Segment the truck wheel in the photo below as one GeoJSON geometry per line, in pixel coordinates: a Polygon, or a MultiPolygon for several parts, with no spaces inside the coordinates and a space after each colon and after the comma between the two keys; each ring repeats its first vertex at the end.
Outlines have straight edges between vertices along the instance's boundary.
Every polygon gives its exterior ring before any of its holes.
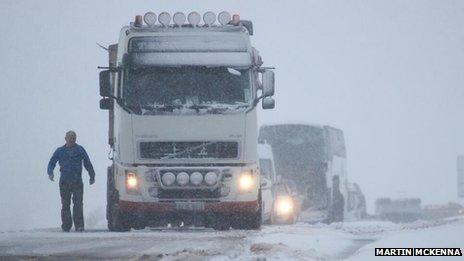
{"type": "Polygon", "coordinates": [[[262,208],[260,204],[258,212],[252,213],[245,213],[238,215],[232,224],[232,227],[235,229],[256,230],[258,230],[261,228],[262,220],[262,208]]]}
{"type": "Polygon", "coordinates": [[[138,218],[132,223],[131,227],[136,230],[141,230],[146,228],[146,223],[143,218],[138,218]]]}
{"type": "Polygon", "coordinates": [[[130,231],[130,226],[129,219],[120,211],[118,206],[119,198],[118,191],[114,187],[114,178],[113,174],[112,167],[108,167],[107,188],[107,204],[106,213],[108,228],[111,231],[116,231],[121,232],[130,231]]]}
{"type": "Polygon", "coordinates": [[[225,215],[216,214],[212,220],[210,221],[211,223],[211,227],[215,230],[224,231],[229,230],[229,229],[231,225],[229,220],[230,218],[225,215]]]}
{"type": "Polygon", "coordinates": [[[251,230],[258,230],[261,228],[262,220],[262,216],[261,191],[259,191],[258,198],[259,205],[258,210],[256,213],[251,214],[247,214],[245,217],[244,229],[251,230]]]}
{"type": "Polygon", "coordinates": [[[233,222],[232,223],[232,227],[235,229],[253,230],[257,230],[260,229],[262,220],[260,211],[257,212],[253,214],[244,214],[237,216],[233,222]]]}
{"type": "Polygon", "coordinates": [[[259,230],[261,227],[262,221],[262,217],[263,207],[261,203],[262,202],[261,191],[260,189],[258,196],[258,200],[259,204],[258,210],[256,213],[252,214],[248,217],[248,220],[246,229],[257,230],[259,230]]]}
{"type": "Polygon", "coordinates": [[[114,205],[109,207],[109,213],[106,215],[109,215],[108,224],[108,228],[110,231],[125,232],[130,231],[131,227],[127,217],[119,210],[117,204],[112,204],[114,205]]]}
{"type": "Polygon", "coordinates": [[[261,219],[261,213],[259,212],[257,213],[249,216],[248,221],[246,228],[246,229],[253,230],[258,230],[260,229],[262,220],[261,219]]]}

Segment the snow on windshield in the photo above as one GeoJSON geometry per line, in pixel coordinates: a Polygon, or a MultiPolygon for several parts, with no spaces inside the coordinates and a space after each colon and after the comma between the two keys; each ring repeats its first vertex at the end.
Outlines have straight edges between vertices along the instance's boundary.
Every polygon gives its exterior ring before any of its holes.
{"type": "Polygon", "coordinates": [[[123,95],[125,104],[135,111],[143,114],[190,113],[207,112],[220,113],[230,109],[240,109],[248,106],[252,100],[249,70],[240,70],[224,67],[215,68],[197,67],[165,68],[156,67],[146,68],[128,69],[125,73],[125,79],[123,89],[123,95]]]}

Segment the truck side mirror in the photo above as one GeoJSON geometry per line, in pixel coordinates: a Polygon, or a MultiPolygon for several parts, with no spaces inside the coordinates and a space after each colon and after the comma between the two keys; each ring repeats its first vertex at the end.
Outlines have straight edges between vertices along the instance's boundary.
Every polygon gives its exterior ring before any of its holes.
{"type": "Polygon", "coordinates": [[[108,97],[112,96],[111,91],[111,74],[109,70],[103,70],[105,71],[101,71],[99,75],[100,91],[100,96],[104,97],[108,97]]]}
{"type": "Polygon", "coordinates": [[[262,104],[262,108],[266,110],[267,109],[274,109],[275,107],[275,100],[271,97],[265,97],[264,99],[263,97],[262,104]]]}
{"type": "Polygon", "coordinates": [[[113,99],[109,98],[104,98],[100,100],[100,109],[105,110],[109,110],[113,109],[114,103],[113,99]]]}
{"type": "Polygon", "coordinates": [[[275,89],[274,78],[275,80],[274,73],[274,72],[269,70],[265,70],[262,74],[262,79],[263,91],[262,95],[265,96],[270,96],[274,95],[275,89]]]}

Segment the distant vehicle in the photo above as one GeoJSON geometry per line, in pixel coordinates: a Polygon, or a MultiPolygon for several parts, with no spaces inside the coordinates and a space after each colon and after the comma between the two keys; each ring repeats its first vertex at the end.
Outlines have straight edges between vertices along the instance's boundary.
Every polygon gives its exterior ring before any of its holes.
{"type": "Polygon", "coordinates": [[[205,226],[220,230],[232,228],[247,229],[257,229],[261,226],[260,177],[258,170],[257,137],[258,130],[257,107],[260,101],[263,109],[274,109],[274,72],[262,66],[263,62],[258,52],[251,44],[250,37],[253,33],[252,21],[241,20],[239,15],[222,12],[217,16],[212,12],[205,13],[202,22],[200,13],[192,12],[187,16],[179,11],[175,13],[171,23],[171,14],[163,12],[158,15],[148,11],[144,16],[137,15],[134,21],[121,29],[118,43],[109,46],[109,68],[100,72],[100,109],[109,110],[109,144],[112,150],[112,163],[107,172],[107,218],[109,231],[127,231],[132,228],[141,229],[147,226],[184,225],[205,226]]]}
{"type": "MultiPolygon", "coordinates": [[[[289,123],[285,124],[262,125],[260,129],[259,141],[269,143],[273,149],[277,174],[282,175],[283,179],[292,180],[296,185],[299,194],[303,195],[302,209],[311,209],[325,211],[328,222],[342,221],[345,213],[359,210],[350,208],[355,204],[347,204],[348,194],[352,191],[357,191],[350,198],[362,196],[358,201],[365,201],[358,187],[354,189],[350,189],[348,184],[346,166],[346,152],[343,131],[334,127],[308,124],[289,123]]],[[[363,214],[352,214],[352,216],[360,216],[363,214]]]]}
{"type": "Polygon", "coordinates": [[[382,198],[378,198],[375,202],[375,207],[376,215],[382,219],[389,220],[396,223],[410,222],[420,219],[422,214],[421,203],[421,198],[404,198],[398,199],[382,198]]]}
{"type": "Polygon", "coordinates": [[[299,196],[296,190],[292,189],[293,182],[290,180],[284,180],[280,179],[275,185],[274,198],[273,212],[271,218],[272,218],[271,223],[274,224],[294,224],[297,220],[300,212],[301,206],[299,196]]]}
{"type": "Polygon", "coordinates": [[[274,200],[274,192],[277,179],[275,171],[273,154],[271,146],[268,144],[258,144],[259,168],[261,179],[261,195],[262,217],[262,223],[271,223],[274,200]]]}
{"type": "Polygon", "coordinates": [[[446,204],[436,205],[425,205],[422,210],[423,214],[423,218],[426,219],[433,220],[446,218],[455,216],[459,216],[464,215],[464,208],[461,204],[454,202],[450,202],[446,204]]]}

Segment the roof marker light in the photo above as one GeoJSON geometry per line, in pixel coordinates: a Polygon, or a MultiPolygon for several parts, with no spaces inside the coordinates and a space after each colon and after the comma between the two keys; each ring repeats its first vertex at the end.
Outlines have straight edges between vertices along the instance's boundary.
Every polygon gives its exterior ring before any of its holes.
{"type": "Polygon", "coordinates": [[[199,22],[200,24],[201,19],[201,15],[197,12],[191,12],[190,14],[189,12],[188,19],[187,17],[189,23],[193,26],[198,26],[199,22]]]}
{"type": "Polygon", "coordinates": [[[134,25],[136,27],[141,27],[142,25],[142,17],[141,15],[137,15],[135,16],[134,25]]]}
{"type": "Polygon", "coordinates": [[[213,25],[216,20],[216,14],[213,12],[210,11],[206,12],[203,16],[203,20],[206,25],[209,26],[213,25]]]}
{"type": "Polygon", "coordinates": [[[186,17],[184,13],[180,12],[176,12],[173,16],[173,20],[176,25],[180,27],[185,23],[186,19],[186,17]]]}
{"type": "Polygon", "coordinates": [[[231,16],[228,12],[224,11],[220,13],[219,12],[218,19],[218,20],[221,25],[226,25],[230,22],[231,18],[231,16]]]}
{"type": "Polygon", "coordinates": [[[232,21],[231,23],[236,26],[238,26],[240,23],[240,15],[238,14],[234,14],[232,17],[232,21]]]}
{"type": "Polygon", "coordinates": [[[158,17],[158,21],[164,26],[166,27],[169,26],[171,19],[171,18],[170,14],[166,12],[161,12],[163,13],[160,13],[158,17]]]}
{"type": "Polygon", "coordinates": [[[143,19],[148,26],[153,27],[155,25],[157,18],[155,13],[151,12],[146,12],[143,18],[143,19]]]}

